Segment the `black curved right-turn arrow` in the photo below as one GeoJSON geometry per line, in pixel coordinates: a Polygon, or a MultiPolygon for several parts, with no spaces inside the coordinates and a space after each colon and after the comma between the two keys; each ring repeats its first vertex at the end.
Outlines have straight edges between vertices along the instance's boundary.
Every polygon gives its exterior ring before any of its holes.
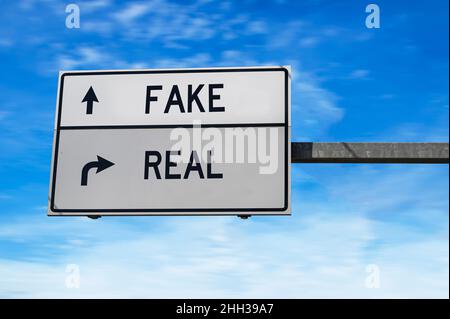
{"type": "Polygon", "coordinates": [[[114,163],[105,159],[100,156],[97,155],[97,161],[93,161],[88,163],[83,167],[81,177],[81,186],[86,186],[88,181],[88,175],[89,171],[93,168],[97,168],[96,174],[114,165],[114,163]]]}

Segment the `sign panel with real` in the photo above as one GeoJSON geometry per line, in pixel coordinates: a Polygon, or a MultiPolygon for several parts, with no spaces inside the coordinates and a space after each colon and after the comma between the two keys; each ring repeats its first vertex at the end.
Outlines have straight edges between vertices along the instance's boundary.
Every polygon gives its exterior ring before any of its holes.
{"type": "Polygon", "coordinates": [[[49,199],[49,215],[249,215],[290,214],[290,67],[247,67],[235,68],[161,70],[77,71],[60,72],[49,199]]]}

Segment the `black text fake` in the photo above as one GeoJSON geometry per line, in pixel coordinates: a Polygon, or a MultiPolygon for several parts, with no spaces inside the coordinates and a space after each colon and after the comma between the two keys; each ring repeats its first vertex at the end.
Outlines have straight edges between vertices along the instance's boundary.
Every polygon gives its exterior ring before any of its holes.
{"type": "MultiPolygon", "coordinates": [[[[165,105],[164,113],[168,113],[173,109],[182,113],[191,113],[193,110],[194,101],[196,106],[200,112],[205,112],[205,106],[207,106],[207,112],[225,112],[225,107],[214,105],[214,100],[220,100],[221,97],[217,90],[225,88],[223,84],[217,83],[219,84],[208,84],[206,89],[207,91],[207,101],[202,102],[199,95],[205,86],[205,84],[201,84],[195,87],[190,84],[187,87],[187,100],[183,101],[180,91],[179,85],[173,85],[170,91],[170,93],[165,105]]],[[[155,102],[158,101],[157,91],[165,90],[162,85],[151,85],[147,86],[146,95],[146,100],[145,113],[149,115],[151,108],[151,102],[155,102]]]]}

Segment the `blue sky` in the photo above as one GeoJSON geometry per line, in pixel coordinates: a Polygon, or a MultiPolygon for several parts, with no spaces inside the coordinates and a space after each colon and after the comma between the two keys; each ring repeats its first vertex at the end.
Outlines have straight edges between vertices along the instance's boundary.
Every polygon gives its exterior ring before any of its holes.
{"type": "Polygon", "coordinates": [[[0,58],[1,64],[0,101],[0,297],[265,297],[308,298],[449,297],[449,234],[448,165],[384,165],[294,164],[292,172],[292,217],[255,217],[244,221],[234,217],[149,217],[88,219],[84,218],[48,218],[46,212],[58,71],[70,69],[100,69],[280,65],[292,65],[292,141],[415,141],[448,142],[448,10],[448,1],[371,1],[381,8],[381,29],[367,29],[365,7],[370,1],[167,1],[116,1],[110,0],[76,1],[81,11],[81,29],[67,29],[65,7],[70,2],[18,0],[0,2],[0,58]],[[80,271],[80,288],[66,288],[68,264],[77,264],[80,271]],[[379,269],[380,288],[366,288],[369,264],[379,269]]]}

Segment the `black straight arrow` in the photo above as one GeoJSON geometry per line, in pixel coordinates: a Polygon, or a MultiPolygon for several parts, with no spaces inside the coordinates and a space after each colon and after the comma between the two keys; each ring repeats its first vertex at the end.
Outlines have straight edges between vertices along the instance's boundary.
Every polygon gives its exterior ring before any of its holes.
{"type": "Polygon", "coordinates": [[[88,181],[88,175],[89,171],[93,168],[97,168],[96,174],[114,165],[114,163],[107,160],[97,155],[97,161],[93,161],[86,164],[85,165],[82,170],[81,179],[81,184],[82,186],[86,186],[88,181]]]}
{"type": "Polygon", "coordinates": [[[99,102],[95,93],[92,87],[92,85],[87,92],[85,96],[82,101],[82,103],[87,102],[86,114],[92,114],[93,110],[93,102],[99,102]]]}

